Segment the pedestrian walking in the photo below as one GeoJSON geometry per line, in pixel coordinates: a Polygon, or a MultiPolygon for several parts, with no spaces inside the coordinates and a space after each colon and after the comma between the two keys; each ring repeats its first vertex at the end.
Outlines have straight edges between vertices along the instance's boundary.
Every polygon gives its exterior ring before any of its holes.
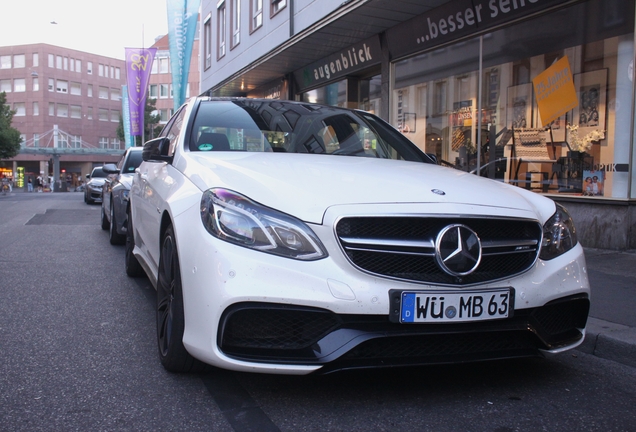
{"type": "Polygon", "coordinates": [[[33,192],[34,188],[33,187],[33,182],[30,176],[29,178],[28,176],[27,185],[28,192],[33,192]]]}
{"type": "Polygon", "coordinates": [[[36,185],[38,193],[43,191],[43,179],[41,175],[36,178],[36,185]]]}

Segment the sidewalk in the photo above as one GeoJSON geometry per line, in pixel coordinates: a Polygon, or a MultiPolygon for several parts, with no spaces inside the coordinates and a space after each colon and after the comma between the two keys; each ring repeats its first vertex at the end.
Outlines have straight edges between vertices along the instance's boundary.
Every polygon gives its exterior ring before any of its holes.
{"type": "Polygon", "coordinates": [[[586,340],[578,349],[583,352],[614,361],[619,362],[632,367],[636,367],[636,250],[616,251],[586,248],[585,252],[589,278],[592,292],[590,316],[588,320],[586,340]]]}

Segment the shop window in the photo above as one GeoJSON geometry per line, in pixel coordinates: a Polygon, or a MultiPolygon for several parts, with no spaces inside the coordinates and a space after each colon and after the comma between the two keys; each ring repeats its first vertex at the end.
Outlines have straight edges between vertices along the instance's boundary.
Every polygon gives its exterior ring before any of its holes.
{"type": "Polygon", "coordinates": [[[633,82],[629,73],[634,56],[634,6],[632,2],[611,2],[612,8],[600,0],[592,0],[571,5],[491,32],[480,38],[472,38],[395,62],[390,121],[421,148],[435,152],[442,163],[541,193],[576,196],[627,198],[631,183],[632,195],[636,194],[635,182],[629,177],[633,115],[633,82]],[[554,29],[547,33],[536,29],[554,29]]]}

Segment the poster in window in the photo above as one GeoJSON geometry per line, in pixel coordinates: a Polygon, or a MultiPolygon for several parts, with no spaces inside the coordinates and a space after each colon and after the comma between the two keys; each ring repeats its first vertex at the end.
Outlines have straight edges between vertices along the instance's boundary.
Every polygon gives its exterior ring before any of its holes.
{"type": "Polygon", "coordinates": [[[604,189],[605,171],[596,171],[584,170],[583,173],[583,188],[582,186],[584,196],[604,196],[604,189]]]}
{"type": "Polygon", "coordinates": [[[575,88],[576,88],[579,104],[574,110],[573,119],[573,124],[578,125],[581,134],[588,133],[593,130],[605,131],[606,102],[607,94],[607,68],[594,71],[574,75],[575,88]]]}
{"type": "Polygon", "coordinates": [[[529,83],[511,87],[508,88],[507,116],[506,121],[509,128],[518,129],[528,128],[532,127],[532,98],[533,90],[532,83],[529,83]]]}

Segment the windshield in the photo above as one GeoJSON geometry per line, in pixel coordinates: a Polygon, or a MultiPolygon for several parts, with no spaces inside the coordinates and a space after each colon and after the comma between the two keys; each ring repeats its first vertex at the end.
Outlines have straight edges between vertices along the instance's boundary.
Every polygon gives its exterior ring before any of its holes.
{"type": "Polygon", "coordinates": [[[102,167],[96,167],[98,168],[94,168],[91,174],[91,178],[95,178],[102,177],[104,178],[108,176],[107,175],[102,169],[102,167]]]}
{"type": "Polygon", "coordinates": [[[197,111],[189,146],[191,151],[231,151],[309,153],[396,159],[423,162],[432,161],[412,143],[378,117],[368,113],[353,111],[333,107],[274,100],[270,101],[248,99],[237,101],[203,101],[197,111]]]}

